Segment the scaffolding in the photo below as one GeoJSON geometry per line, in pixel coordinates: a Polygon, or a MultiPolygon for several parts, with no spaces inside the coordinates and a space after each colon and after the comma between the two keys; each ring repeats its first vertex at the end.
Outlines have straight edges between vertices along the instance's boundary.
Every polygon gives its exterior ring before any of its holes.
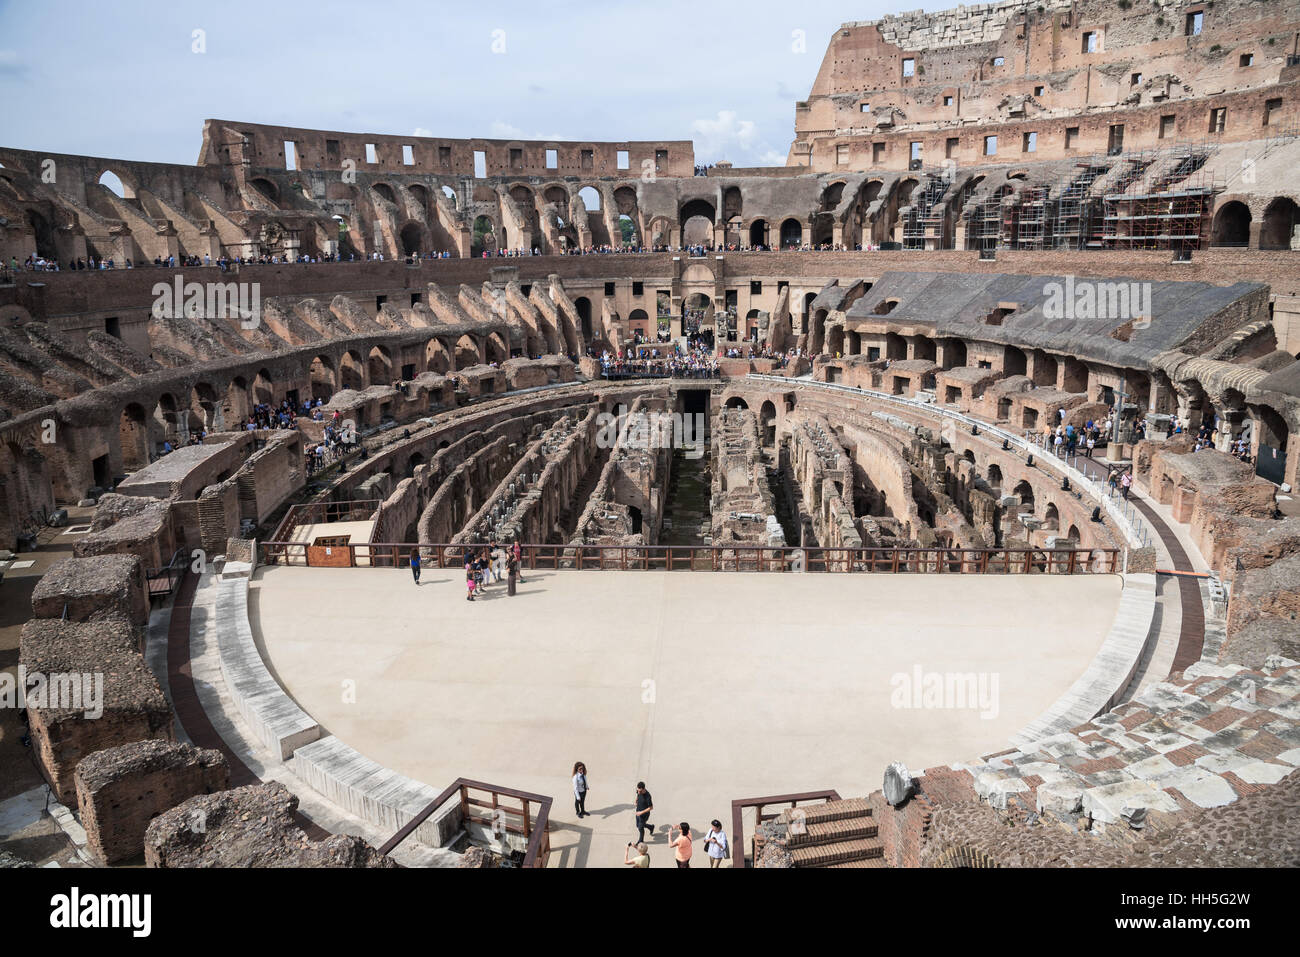
{"type": "Polygon", "coordinates": [[[952,183],[945,171],[924,171],[924,178],[911,195],[909,205],[902,214],[904,249],[928,250],[950,248],[948,209],[944,200],[952,183]]]}
{"type": "Polygon", "coordinates": [[[1083,249],[1089,246],[1095,233],[1095,225],[1101,213],[1101,203],[1092,194],[1092,188],[1095,181],[1110,170],[1114,161],[1100,156],[1095,156],[1076,164],[1075,174],[1050,206],[1051,216],[1051,232],[1050,249],[1083,249]]]}
{"type": "Polygon", "coordinates": [[[1181,144],[1168,150],[1156,152],[1146,151],[1130,160],[1131,166],[1104,195],[1104,209],[1100,232],[1100,248],[1134,250],[1143,249],[1192,251],[1208,244],[1215,186],[1206,166],[1212,147],[1181,144]]]}

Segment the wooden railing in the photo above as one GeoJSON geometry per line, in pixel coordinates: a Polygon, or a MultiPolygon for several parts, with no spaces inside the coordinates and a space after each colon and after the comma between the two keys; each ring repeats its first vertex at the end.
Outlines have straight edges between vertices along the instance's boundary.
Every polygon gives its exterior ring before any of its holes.
{"type": "MultiPolygon", "coordinates": [[[[816,802],[821,803],[840,800],[840,795],[834,790],[817,791],[777,795],[732,801],[732,859],[734,868],[746,868],[746,859],[743,828],[743,812],[752,807],[756,810],[755,828],[767,821],[776,818],[779,814],[764,814],[764,808],[774,805],[780,805],[795,808],[800,803],[816,802]]],[[[757,851],[750,854],[757,865],[757,851]]]]}
{"type": "MultiPolygon", "coordinates": [[[[684,570],[707,571],[930,573],[975,574],[1107,574],[1120,572],[1121,548],[864,548],[732,546],[557,545],[533,544],[520,546],[524,570],[592,569],[670,571],[684,570]]],[[[487,545],[388,543],[339,544],[330,546],[329,561],[318,558],[308,542],[270,541],[260,543],[262,564],[317,565],[335,567],[408,567],[412,552],[418,547],[423,565],[440,568],[462,568],[466,551],[477,554],[487,545]]]]}
{"type": "Polygon", "coordinates": [[[546,866],[550,853],[549,820],[552,798],[519,790],[458,778],[379,849],[381,854],[389,854],[455,795],[459,794],[462,819],[465,823],[485,824],[498,834],[514,833],[523,836],[527,841],[520,867],[526,868],[542,868],[546,866]],[[512,798],[520,802],[518,806],[501,804],[501,797],[512,798]],[[490,799],[472,796],[472,792],[484,792],[490,799]],[[479,813],[478,808],[490,809],[490,814],[479,813]]]}

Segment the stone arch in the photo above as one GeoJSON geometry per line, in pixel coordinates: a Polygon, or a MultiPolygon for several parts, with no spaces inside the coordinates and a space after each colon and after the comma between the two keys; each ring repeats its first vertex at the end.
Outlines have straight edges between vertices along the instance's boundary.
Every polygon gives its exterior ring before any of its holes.
{"type": "Polygon", "coordinates": [[[437,338],[431,338],[426,345],[426,369],[445,376],[451,369],[451,355],[445,343],[437,338]]]}
{"type": "Polygon", "coordinates": [[[256,374],[252,387],[252,396],[255,404],[268,404],[274,401],[274,383],[269,371],[263,367],[256,374]]]}
{"type": "Polygon", "coordinates": [[[775,405],[771,400],[766,400],[760,405],[759,418],[759,428],[764,446],[774,446],[776,441],[776,423],[777,413],[775,405]]]}
{"type": "Polygon", "coordinates": [[[375,344],[369,351],[367,355],[367,363],[368,381],[372,384],[389,384],[393,381],[393,364],[391,351],[384,344],[375,344]]]}
{"type": "Polygon", "coordinates": [[[766,219],[759,218],[752,221],[749,228],[749,245],[752,247],[764,246],[768,245],[768,240],[767,233],[768,229],[766,219]]]}
{"type": "Polygon", "coordinates": [[[163,439],[175,445],[181,430],[181,421],[177,403],[175,398],[170,392],[163,392],[158,398],[153,411],[151,432],[162,436],[163,439]]]}
{"type": "Polygon", "coordinates": [[[472,256],[479,257],[485,253],[490,254],[494,253],[497,247],[495,228],[492,218],[485,214],[480,214],[474,218],[473,225],[471,250],[472,256]]]}
{"type": "Polygon", "coordinates": [[[263,197],[266,201],[278,208],[280,205],[280,192],[278,186],[270,179],[263,177],[257,177],[248,181],[250,187],[263,197]]]}
{"type": "Polygon", "coordinates": [[[832,183],[828,185],[823,189],[821,197],[821,210],[827,212],[833,212],[841,203],[846,183],[841,180],[832,183]]]}
{"type": "Polygon", "coordinates": [[[223,417],[229,428],[238,422],[241,429],[250,416],[250,391],[246,380],[240,376],[235,376],[227,387],[223,400],[223,417]]]}
{"type": "Polygon", "coordinates": [[[1290,197],[1280,196],[1273,199],[1264,210],[1259,237],[1259,249],[1264,250],[1287,250],[1292,248],[1291,244],[1295,234],[1297,224],[1300,224],[1300,206],[1290,197]]]}
{"type": "Polygon", "coordinates": [[[119,167],[105,167],[96,178],[95,182],[121,198],[132,199],[136,197],[138,182],[127,170],[119,167]]]}
{"type": "Polygon", "coordinates": [[[309,370],[309,376],[311,387],[311,395],[312,399],[319,398],[325,402],[329,401],[335,391],[336,385],[334,363],[328,355],[317,355],[312,359],[309,370]]]}
{"type": "Polygon", "coordinates": [[[464,334],[457,341],[455,347],[455,369],[460,370],[481,364],[483,361],[478,340],[469,334],[464,334]]]}
{"type": "Polygon", "coordinates": [[[342,389],[360,391],[366,387],[365,365],[359,352],[352,350],[347,350],[341,358],[339,365],[339,384],[342,389]]]}
{"type": "Polygon", "coordinates": [[[732,409],[741,409],[748,410],[748,403],[742,397],[733,395],[724,402],[725,408],[732,409]]]}
{"type": "Polygon", "coordinates": [[[1059,510],[1055,504],[1049,502],[1045,509],[1042,527],[1046,530],[1059,531],[1060,521],[1059,510]]]}
{"type": "Polygon", "coordinates": [[[1020,499],[1020,505],[1018,511],[1023,514],[1033,514],[1035,507],[1035,499],[1032,485],[1026,480],[1021,479],[1014,487],[1011,493],[1020,499]]]}
{"type": "Polygon", "coordinates": [[[191,394],[191,422],[193,428],[201,428],[207,431],[216,431],[219,427],[219,408],[216,390],[212,385],[206,382],[199,382],[194,385],[191,394]]]}
{"type": "Polygon", "coordinates": [[[570,197],[566,188],[558,184],[550,184],[543,191],[543,198],[546,203],[554,204],[567,211],[570,201],[570,197]]]}
{"type": "Polygon", "coordinates": [[[1211,244],[1215,246],[1248,246],[1252,218],[1250,210],[1246,203],[1234,200],[1224,203],[1214,214],[1211,237],[1211,244]]]}
{"type": "Polygon", "coordinates": [[[399,234],[402,256],[417,256],[422,252],[427,252],[426,245],[424,241],[424,228],[418,223],[410,220],[401,229],[399,234]]]}
{"type": "Polygon", "coordinates": [[[43,258],[54,260],[58,258],[58,253],[54,230],[48,219],[35,209],[28,209],[26,215],[27,222],[32,231],[33,235],[36,254],[43,258]]]}
{"type": "Polygon", "coordinates": [[[728,186],[723,191],[722,203],[723,213],[722,219],[727,220],[741,216],[743,211],[743,193],[737,186],[728,186]]]}
{"type": "Polygon", "coordinates": [[[586,297],[580,297],[574,300],[574,304],[578,313],[579,327],[583,340],[589,343],[592,339],[592,308],[590,300],[586,297]]]}
{"type": "Polygon", "coordinates": [[[494,331],[485,338],[484,343],[487,362],[499,364],[505,362],[509,357],[509,350],[501,333],[494,331]]]}
{"type": "Polygon", "coordinates": [[[48,464],[36,445],[21,446],[15,442],[9,442],[4,445],[7,482],[0,486],[0,498],[10,513],[15,537],[23,531],[33,531],[41,525],[41,513],[48,515],[55,505],[53,486],[49,476],[48,464]]]}
{"type": "Polygon", "coordinates": [[[991,463],[988,468],[987,473],[987,480],[990,487],[999,490],[1002,488],[1003,478],[1002,471],[999,465],[995,463],[991,463]]]}
{"type": "Polygon", "coordinates": [[[396,193],[391,185],[385,182],[379,182],[371,184],[371,190],[376,194],[391,204],[397,205],[396,193]]]}
{"type": "Polygon", "coordinates": [[[798,220],[790,216],[781,223],[779,232],[781,249],[798,248],[802,243],[803,226],[798,220]]]}

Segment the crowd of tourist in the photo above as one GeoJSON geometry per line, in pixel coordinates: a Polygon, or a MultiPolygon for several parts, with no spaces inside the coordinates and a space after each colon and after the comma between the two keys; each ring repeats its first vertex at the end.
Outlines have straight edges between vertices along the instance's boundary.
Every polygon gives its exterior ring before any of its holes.
{"type": "Polygon", "coordinates": [[[639,352],[630,346],[623,355],[611,354],[607,348],[599,356],[603,377],[608,378],[643,376],[654,376],[700,378],[716,378],[719,374],[716,358],[711,348],[696,340],[686,351],[678,344],[639,352]]]}

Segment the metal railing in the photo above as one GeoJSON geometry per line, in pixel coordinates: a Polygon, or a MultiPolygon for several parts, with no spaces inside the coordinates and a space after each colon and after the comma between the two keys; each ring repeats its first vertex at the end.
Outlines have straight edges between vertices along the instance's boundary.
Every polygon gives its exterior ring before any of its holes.
{"type": "Polygon", "coordinates": [[[492,829],[494,835],[519,834],[527,841],[519,866],[525,868],[545,868],[550,854],[549,821],[552,798],[520,790],[458,778],[438,795],[434,800],[378,849],[381,854],[388,855],[435,813],[454,795],[459,794],[462,822],[482,824],[492,829]],[[500,804],[502,796],[520,801],[518,806],[500,804]],[[487,800],[472,796],[471,792],[483,792],[491,797],[487,800]],[[490,814],[478,813],[477,808],[490,809],[490,814]]]}
{"type": "MultiPolygon", "coordinates": [[[[1108,574],[1121,572],[1122,549],[1115,548],[1048,548],[854,547],[684,546],[520,544],[523,570],[567,570],[879,573],[1018,574],[1108,574]]],[[[307,542],[271,541],[259,543],[262,564],[319,567],[409,567],[412,553],[419,548],[423,567],[463,568],[467,553],[475,558],[488,544],[345,543],[317,545],[307,542]]]]}
{"type": "Polygon", "coordinates": [[[185,576],[188,566],[187,561],[188,557],[186,548],[178,548],[167,565],[161,568],[148,570],[146,577],[149,598],[164,597],[173,593],[185,576]]]}

